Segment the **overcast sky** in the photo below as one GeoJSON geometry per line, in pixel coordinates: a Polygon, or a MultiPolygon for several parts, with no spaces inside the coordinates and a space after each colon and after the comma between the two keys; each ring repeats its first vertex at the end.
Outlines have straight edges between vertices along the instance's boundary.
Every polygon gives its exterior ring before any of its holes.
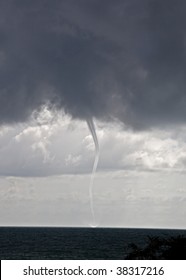
{"type": "Polygon", "coordinates": [[[186,202],[185,174],[186,168],[186,46],[186,2],[182,0],[41,0],[34,1],[21,0],[1,0],[0,5],[0,212],[0,225],[34,225],[89,226],[92,222],[89,192],[90,177],[95,157],[95,145],[86,120],[93,119],[101,152],[93,189],[93,197],[96,225],[101,226],[179,228],[185,228],[186,202]]]}

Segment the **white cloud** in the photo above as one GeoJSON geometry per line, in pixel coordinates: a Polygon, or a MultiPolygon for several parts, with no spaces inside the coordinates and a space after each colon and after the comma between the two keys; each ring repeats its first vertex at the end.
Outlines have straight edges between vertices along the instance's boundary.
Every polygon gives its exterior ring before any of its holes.
{"type": "MultiPolygon", "coordinates": [[[[94,158],[95,146],[91,134],[85,122],[72,120],[67,116],[63,114],[53,114],[45,108],[42,114],[34,116],[30,123],[26,123],[11,127],[2,126],[0,132],[0,165],[1,175],[32,176],[46,176],[58,174],[79,174],[91,172],[94,158]]],[[[98,169],[100,171],[104,170],[108,172],[120,170],[141,170],[157,171],[170,170],[173,172],[181,172],[185,170],[186,166],[186,146],[185,142],[186,136],[186,127],[175,128],[171,130],[159,131],[135,132],[121,128],[118,124],[105,124],[100,122],[96,123],[96,129],[100,146],[100,159],[98,169]]]]}
{"type": "Polygon", "coordinates": [[[75,166],[79,165],[80,162],[82,157],[81,155],[75,156],[71,155],[73,154],[68,154],[68,155],[65,159],[65,163],[67,166],[71,165],[75,165],[75,166]]]}

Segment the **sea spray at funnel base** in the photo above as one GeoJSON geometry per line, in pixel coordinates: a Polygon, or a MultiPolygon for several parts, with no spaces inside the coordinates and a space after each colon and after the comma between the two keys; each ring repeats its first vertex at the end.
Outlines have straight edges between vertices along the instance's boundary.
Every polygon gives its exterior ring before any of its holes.
{"type": "Polygon", "coordinates": [[[93,222],[91,224],[92,227],[95,227],[96,223],[95,218],[94,208],[93,201],[93,185],[94,181],[95,173],[96,172],[99,159],[100,150],[99,149],[99,145],[95,128],[94,123],[92,118],[89,119],[87,119],[87,124],[92,136],[95,146],[95,157],[92,172],[89,187],[89,189],[90,205],[92,216],[93,222]]]}

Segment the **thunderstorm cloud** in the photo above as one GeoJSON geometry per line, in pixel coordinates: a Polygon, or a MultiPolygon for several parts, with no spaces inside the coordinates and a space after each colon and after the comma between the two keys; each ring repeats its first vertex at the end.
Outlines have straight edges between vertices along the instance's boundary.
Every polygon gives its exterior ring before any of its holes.
{"type": "Polygon", "coordinates": [[[1,124],[8,124],[26,121],[34,111],[38,111],[45,104],[59,110],[63,110],[74,118],[85,120],[92,117],[105,121],[117,120],[135,129],[147,129],[164,125],[181,124],[185,122],[186,116],[186,81],[185,77],[186,69],[186,0],[77,0],[1,0],[0,5],[0,118],[1,124]]]}

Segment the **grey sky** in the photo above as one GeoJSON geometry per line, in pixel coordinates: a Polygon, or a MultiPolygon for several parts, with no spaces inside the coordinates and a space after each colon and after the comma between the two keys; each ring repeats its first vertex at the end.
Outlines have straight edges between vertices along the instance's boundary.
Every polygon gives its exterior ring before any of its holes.
{"type": "Polygon", "coordinates": [[[71,0],[1,0],[0,5],[0,183],[0,224],[61,225],[90,225],[91,217],[88,188],[94,157],[94,144],[86,123],[87,119],[94,117],[101,153],[94,188],[95,212],[98,224],[104,226],[174,227],[185,228],[185,209],[186,191],[184,186],[186,165],[186,109],[186,82],[185,78],[186,66],[186,2],[182,0],[71,0]]]}
{"type": "MultiPolygon", "coordinates": [[[[90,174],[94,158],[94,144],[91,135],[85,122],[73,121],[66,115],[58,116],[51,122],[51,115],[44,110],[42,114],[36,122],[28,122],[18,126],[5,126],[1,128],[0,141],[0,168],[1,172],[0,181],[0,224],[7,225],[46,225],[89,226],[92,220],[90,208],[89,191],[90,174]]],[[[101,154],[93,190],[93,197],[96,221],[99,226],[113,226],[185,228],[185,209],[186,194],[185,183],[186,177],[185,173],[186,163],[186,127],[176,127],[170,130],[157,130],[141,132],[125,130],[118,124],[96,122],[96,129],[99,141],[101,154]]]]}

